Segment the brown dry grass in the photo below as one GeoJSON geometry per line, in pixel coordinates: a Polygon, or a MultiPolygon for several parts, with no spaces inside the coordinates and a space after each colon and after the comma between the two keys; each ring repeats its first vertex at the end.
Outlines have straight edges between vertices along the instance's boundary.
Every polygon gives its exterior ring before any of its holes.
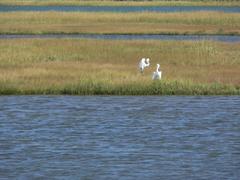
{"type": "Polygon", "coordinates": [[[163,33],[180,34],[240,34],[240,14],[234,13],[212,12],[201,12],[161,13],[148,12],[140,13],[90,13],[68,12],[15,12],[13,13],[0,13],[0,33],[23,33],[33,34],[56,33],[118,33],[141,34],[159,34],[163,33]]]}
{"type": "Polygon", "coordinates": [[[53,87],[60,87],[69,84],[78,84],[79,82],[92,83],[96,82],[108,85],[119,85],[132,83],[151,84],[151,74],[155,69],[156,63],[160,63],[163,73],[164,80],[200,83],[219,83],[237,86],[240,86],[240,44],[233,44],[203,41],[198,42],[186,41],[143,41],[139,40],[133,41],[117,41],[87,40],[83,39],[77,40],[71,40],[63,39],[59,40],[49,39],[39,40],[41,39],[30,40],[0,40],[0,82],[3,84],[10,84],[24,89],[53,87]],[[137,66],[138,62],[141,57],[151,57],[151,67],[146,70],[143,76],[138,73],[137,66]]]}

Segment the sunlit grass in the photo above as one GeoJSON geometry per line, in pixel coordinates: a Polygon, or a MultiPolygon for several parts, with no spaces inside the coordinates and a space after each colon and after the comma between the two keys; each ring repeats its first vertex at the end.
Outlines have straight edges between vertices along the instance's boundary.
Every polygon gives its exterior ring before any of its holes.
{"type": "Polygon", "coordinates": [[[20,39],[16,40],[0,40],[0,94],[89,94],[142,95],[173,94],[240,94],[240,44],[233,44],[204,41],[195,42],[191,41],[148,41],[136,40],[132,41],[118,40],[91,40],[81,39],[77,40],[71,39],[20,39]],[[141,75],[138,71],[137,66],[138,62],[141,57],[151,57],[151,66],[141,75]],[[152,72],[155,70],[156,63],[160,63],[163,74],[163,80],[154,82],[151,79],[152,72]]]}
{"type": "Polygon", "coordinates": [[[210,12],[190,12],[168,13],[143,12],[141,13],[108,13],[100,12],[96,13],[76,12],[9,12],[5,13],[0,13],[0,33],[5,34],[36,34],[59,33],[80,33],[119,34],[119,33],[126,34],[240,34],[240,14],[236,13],[210,12]]]}

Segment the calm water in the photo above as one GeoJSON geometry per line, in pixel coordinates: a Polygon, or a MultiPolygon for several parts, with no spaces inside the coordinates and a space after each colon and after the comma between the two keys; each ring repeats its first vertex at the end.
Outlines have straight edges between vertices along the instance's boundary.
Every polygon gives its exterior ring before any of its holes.
{"type": "Polygon", "coordinates": [[[89,97],[75,96],[0,96],[0,178],[13,179],[31,179],[36,178],[51,179],[55,178],[68,179],[198,179],[240,179],[240,96],[208,96],[204,97],[198,96],[193,97],[187,96],[161,96],[135,97],[122,96],[117,97],[111,96],[93,96],[89,97]]]}
{"type": "Polygon", "coordinates": [[[82,38],[97,39],[101,39],[122,40],[142,40],[140,39],[147,40],[210,40],[214,41],[233,42],[240,42],[240,36],[224,35],[139,35],[109,34],[104,34],[106,35],[98,34],[56,34],[36,35],[6,35],[0,34],[0,39],[10,39],[35,38],[63,38],[82,38]]]}
{"type": "Polygon", "coordinates": [[[144,11],[159,12],[168,12],[197,11],[219,11],[231,13],[240,13],[240,6],[236,7],[213,6],[7,6],[4,5],[0,6],[0,12],[15,11],[72,11],[93,12],[140,12],[144,11]]]}

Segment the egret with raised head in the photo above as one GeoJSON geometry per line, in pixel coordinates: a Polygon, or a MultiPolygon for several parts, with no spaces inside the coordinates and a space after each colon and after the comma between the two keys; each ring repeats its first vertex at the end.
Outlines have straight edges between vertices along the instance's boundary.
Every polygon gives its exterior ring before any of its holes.
{"type": "Polygon", "coordinates": [[[155,80],[160,80],[161,78],[162,73],[160,70],[159,72],[160,64],[157,64],[157,68],[155,72],[153,72],[153,74],[152,79],[155,80]]]}

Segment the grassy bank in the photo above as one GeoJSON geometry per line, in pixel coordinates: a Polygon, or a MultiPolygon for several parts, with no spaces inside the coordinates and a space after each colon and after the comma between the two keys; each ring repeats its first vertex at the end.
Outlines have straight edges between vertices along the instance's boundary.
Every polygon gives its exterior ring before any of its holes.
{"type": "Polygon", "coordinates": [[[175,0],[170,1],[166,0],[154,1],[127,1],[101,0],[97,0],[93,1],[89,0],[82,1],[76,0],[1,0],[0,5],[37,5],[41,6],[48,5],[69,5],[90,6],[240,6],[238,0],[232,0],[228,1],[228,0],[223,1],[205,0],[204,1],[198,0],[183,0],[173,1],[175,0]]]}
{"type": "Polygon", "coordinates": [[[156,13],[152,12],[134,13],[105,13],[101,12],[97,13],[75,12],[15,12],[9,13],[0,13],[0,34],[37,34],[60,33],[80,33],[121,34],[229,34],[240,35],[240,14],[236,13],[210,12],[189,12],[167,13],[156,13]]]}
{"type": "Polygon", "coordinates": [[[89,40],[81,39],[77,40],[63,39],[56,40],[54,39],[19,39],[17,40],[0,40],[0,94],[98,94],[127,95],[158,95],[163,94],[167,95],[174,94],[197,95],[240,94],[240,44],[233,44],[203,41],[198,42],[186,41],[145,41],[139,40],[133,41],[89,40]],[[137,67],[138,62],[141,57],[151,57],[151,65],[142,75],[138,72],[137,67]],[[160,63],[163,73],[163,80],[152,82],[151,77],[152,73],[155,69],[156,63],[160,63]]]}
{"type": "Polygon", "coordinates": [[[85,84],[81,81],[77,84],[69,84],[61,86],[43,87],[39,88],[37,87],[27,88],[25,87],[7,86],[3,84],[0,84],[0,95],[240,95],[240,87],[221,85],[223,84],[195,84],[187,82],[169,81],[163,81],[156,83],[144,83],[146,84],[138,83],[133,83],[113,85],[111,84],[99,82],[85,82],[85,84]]]}

